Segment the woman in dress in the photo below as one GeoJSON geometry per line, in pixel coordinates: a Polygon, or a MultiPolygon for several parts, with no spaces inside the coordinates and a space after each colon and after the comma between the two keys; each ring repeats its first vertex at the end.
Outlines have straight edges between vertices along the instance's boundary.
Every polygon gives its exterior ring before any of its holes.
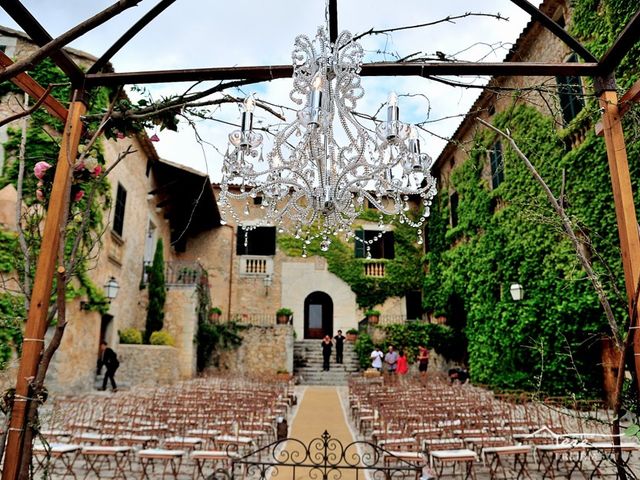
{"type": "Polygon", "coordinates": [[[402,348],[399,353],[399,356],[397,362],[397,368],[396,370],[397,374],[401,375],[405,375],[408,371],[408,360],[405,352],[402,348]]]}
{"type": "Polygon", "coordinates": [[[332,349],[333,344],[330,335],[325,335],[322,342],[323,364],[323,371],[330,371],[330,361],[332,349]]]}

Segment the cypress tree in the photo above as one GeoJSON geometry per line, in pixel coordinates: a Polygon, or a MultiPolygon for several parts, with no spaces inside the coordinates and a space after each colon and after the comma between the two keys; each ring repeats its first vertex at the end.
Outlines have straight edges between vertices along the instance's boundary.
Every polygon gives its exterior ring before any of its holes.
{"type": "Polygon", "coordinates": [[[150,335],[154,332],[163,329],[164,311],[164,307],[166,296],[166,290],[164,270],[163,245],[162,239],[158,239],[156,248],[152,264],[148,272],[148,295],[147,316],[145,330],[145,343],[148,343],[150,335]]]}

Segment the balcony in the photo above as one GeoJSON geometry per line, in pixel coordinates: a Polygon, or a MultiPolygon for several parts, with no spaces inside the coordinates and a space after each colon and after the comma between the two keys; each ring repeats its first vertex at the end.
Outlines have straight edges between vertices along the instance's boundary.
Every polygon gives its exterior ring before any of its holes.
{"type": "Polygon", "coordinates": [[[273,258],[266,256],[255,256],[243,255],[239,257],[240,259],[240,276],[262,276],[271,275],[273,272],[273,258]]]}
{"type": "MultiPolygon", "coordinates": [[[[200,282],[206,281],[207,277],[207,273],[201,265],[197,262],[172,261],[174,262],[165,262],[165,282],[166,286],[192,286],[196,285],[200,282]]],[[[151,266],[151,262],[144,262],[142,284],[144,287],[148,282],[148,276],[147,269],[151,266]]]]}
{"type": "Polygon", "coordinates": [[[382,261],[370,261],[364,264],[364,275],[368,277],[374,277],[381,278],[385,277],[385,263],[387,262],[380,260],[382,261]]]}

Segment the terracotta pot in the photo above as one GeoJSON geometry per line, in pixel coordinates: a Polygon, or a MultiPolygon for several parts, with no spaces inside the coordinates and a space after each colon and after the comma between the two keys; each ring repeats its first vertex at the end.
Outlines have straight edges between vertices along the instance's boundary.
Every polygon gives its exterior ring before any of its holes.
{"type": "Polygon", "coordinates": [[[212,322],[218,322],[220,318],[220,314],[218,313],[210,313],[209,316],[209,320],[212,322]]]}
{"type": "Polygon", "coordinates": [[[379,316],[377,315],[369,315],[368,317],[367,315],[367,320],[370,325],[375,325],[379,323],[379,316]]]}
{"type": "Polygon", "coordinates": [[[288,324],[289,322],[290,316],[286,315],[278,315],[277,318],[277,323],[280,324],[288,324]]]}
{"type": "Polygon", "coordinates": [[[346,333],[346,340],[350,342],[354,342],[357,340],[358,334],[356,333],[346,333]]]}
{"type": "Polygon", "coordinates": [[[289,373],[277,373],[276,376],[277,379],[283,381],[289,381],[291,378],[291,374],[289,373]]]}

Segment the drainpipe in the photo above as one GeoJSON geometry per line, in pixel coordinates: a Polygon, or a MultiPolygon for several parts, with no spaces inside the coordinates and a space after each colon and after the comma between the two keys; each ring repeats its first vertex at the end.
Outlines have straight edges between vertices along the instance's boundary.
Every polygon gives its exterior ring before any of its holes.
{"type": "Polygon", "coordinates": [[[228,295],[227,314],[227,318],[230,322],[231,309],[232,305],[232,293],[233,271],[233,263],[236,233],[235,227],[226,223],[224,226],[230,228],[231,236],[231,242],[229,266],[229,278],[228,295]]]}

